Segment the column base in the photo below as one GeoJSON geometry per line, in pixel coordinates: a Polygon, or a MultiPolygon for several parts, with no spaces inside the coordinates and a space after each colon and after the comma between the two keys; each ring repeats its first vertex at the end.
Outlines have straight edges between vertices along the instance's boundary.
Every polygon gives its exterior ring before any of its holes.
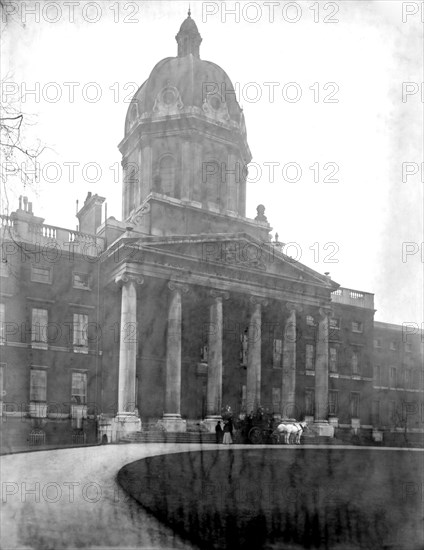
{"type": "Polygon", "coordinates": [[[320,436],[329,437],[334,437],[334,426],[327,421],[315,421],[312,426],[312,428],[316,434],[316,435],[320,436]]]}
{"type": "Polygon", "coordinates": [[[223,420],[221,416],[222,415],[209,415],[202,421],[202,425],[203,425],[207,428],[210,433],[215,433],[215,429],[218,422],[219,420],[221,423],[221,427],[223,430],[223,420]]]}
{"type": "Polygon", "coordinates": [[[161,420],[161,424],[166,432],[186,432],[187,430],[186,421],[182,419],[180,415],[174,414],[164,414],[161,420]]]}
{"type": "Polygon", "coordinates": [[[127,412],[118,413],[114,418],[102,417],[100,418],[98,424],[98,438],[100,442],[108,443],[117,442],[123,437],[129,434],[141,431],[142,427],[141,420],[136,414],[127,412]]]}

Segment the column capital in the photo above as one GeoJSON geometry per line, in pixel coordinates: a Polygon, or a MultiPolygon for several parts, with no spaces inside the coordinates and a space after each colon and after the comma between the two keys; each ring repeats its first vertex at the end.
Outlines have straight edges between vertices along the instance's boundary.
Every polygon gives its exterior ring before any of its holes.
{"type": "Polygon", "coordinates": [[[291,313],[294,311],[297,313],[302,313],[303,311],[303,306],[300,304],[292,302],[287,302],[283,305],[283,309],[286,310],[291,313]]]}
{"type": "Polygon", "coordinates": [[[220,298],[224,300],[228,300],[230,297],[230,293],[227,291],[223,291],[216,289],[210,289],[209,292],[210,297],[211,297],[215,299],[220,298]]]}
{"type": "Polygon", "coordinates": [[[138,285],[143,285],[144,283],[144,278],[141,276],[133,274],[123,273],[125,274],[118,275],[115,279],[115,284],[116,284],[121,287],[129,283],[130,282],[132,282],[138,285]]]}
{"type": "Polygon", "coordinates": [[[331,316],[333,312],[331,307],[325,306],[323,306],[319,308],[319,314],[321,318],[321,320],[323,320],[327,317],[331,316]]]}
{"type": "Polygon", "coordinates": [[[169,281],[167,285],[168,289],[173,292],[178,292],[186,294],[189,292],[189,287],[187,284],[175,281],[169,281]]]}
{"type": "Polygon", "coordinates": [[[252,305],[259,305],[264,306],[264,307],[268,305],[268,299],[262,297],[256,296],[250,296],[249,301],[252,305]]]}

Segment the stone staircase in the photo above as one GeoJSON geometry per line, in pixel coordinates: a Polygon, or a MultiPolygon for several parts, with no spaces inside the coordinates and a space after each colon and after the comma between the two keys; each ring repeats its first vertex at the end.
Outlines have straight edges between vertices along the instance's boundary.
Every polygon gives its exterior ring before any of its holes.
{"type": "Polygon", "coordinates": [[[179,433],[171,432],[149,431],[142,432],[137,432],[129,434],[120,440],[120,443],[182,443],[205,444],[216,443],[215,434],[203,432],[183,432],[179,433]]]}

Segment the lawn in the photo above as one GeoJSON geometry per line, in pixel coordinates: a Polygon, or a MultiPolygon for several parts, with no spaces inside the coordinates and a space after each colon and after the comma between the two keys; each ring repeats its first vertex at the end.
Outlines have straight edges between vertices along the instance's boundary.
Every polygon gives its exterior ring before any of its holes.
{"type": "Polygon", "coordinates": [[[423,452],[410,450],[301,448],[255,448],[189,452],[147,458],[127,465],[118,473],[118,481],[137,501],[172,528],[204,549],[276,549],[327,548],[342,550],[371,549],[422,550],[424,546],[422,522],[423,514],[423,452]]]}

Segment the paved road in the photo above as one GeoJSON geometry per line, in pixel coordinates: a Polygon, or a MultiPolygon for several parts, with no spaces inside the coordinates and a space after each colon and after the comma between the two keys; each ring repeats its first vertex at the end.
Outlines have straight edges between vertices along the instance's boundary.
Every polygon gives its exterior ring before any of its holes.
{"type": "MultiPolygon", "coordinates": [[[[216,449],[217,445],[167,444],[130,444],[54,450],[8,455],[1,457],[2,504],[0,519],[0,546],[3,550],[14,549],[59,550],[67,548],[90,548],[182,549],[186,550],[194,548],[192,544],[184,541],[148,513],[120,489],[115,480],[118,470],[124,465],[147,456],[204,449],[216,449]]],[[[281,446],[280,450],[317,448],[311,445],[296,446],[281,446]]],[[[360,452],[364,447],[319,446],[322,448],[350,448],[360,452]]],[[[386,449],[369,447],[378,453],[386,449]]],[[[424,452],[419,449],[408,449],[409,452],[424,452]]],[[[234,445],[230,448],[243,448],[243,445],[234,445]]],[[[407,450],[396,448],[400,452],[407,450]]]]}
{"type": "MultiPolygon", "coordinates": [[[[95,447],[44,451],[1,456],[2,505],[0,514],[0,546],[2,550],[30,548],[40,550],[58,550],[66,548],[82,548],[193,549],[193,545],[174,535],[172,531],[154,518],[120,489],[115,480],[117,472],[123,465],[147,456],[200,449],[200,445],[171,445],[157,444],[137,445],[114,445],[95,447]]],[[[203,445],[203,448],[214,449],[216,445],[203,445]]]]}

